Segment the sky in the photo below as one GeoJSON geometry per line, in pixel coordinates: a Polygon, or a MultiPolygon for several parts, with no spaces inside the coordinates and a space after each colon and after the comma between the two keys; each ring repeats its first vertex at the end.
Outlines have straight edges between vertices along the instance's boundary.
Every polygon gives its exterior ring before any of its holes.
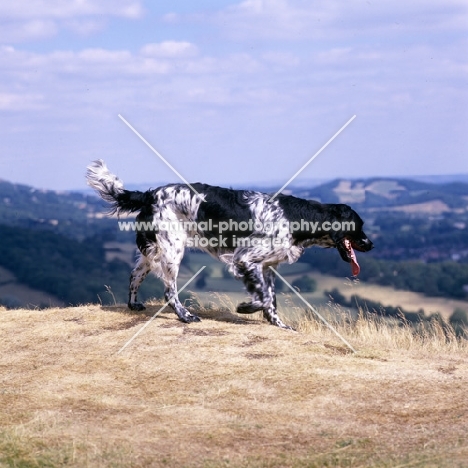
{"type": "Polygon", "coordinates": [[[120,113],[186,180],[224,186],[281,185],[300,169],[352,116],[356,117],[299,176],[297,180],[406,176],[468,173],[468,3],[464,0],[233,0],[173,0],[169,2],[127,0],[1,0],[0,11],[0,179],[52,190],[85,189],[85,166],[99,157],[125,182],[152,185],[181,181],[119,117],[120,113]]]}

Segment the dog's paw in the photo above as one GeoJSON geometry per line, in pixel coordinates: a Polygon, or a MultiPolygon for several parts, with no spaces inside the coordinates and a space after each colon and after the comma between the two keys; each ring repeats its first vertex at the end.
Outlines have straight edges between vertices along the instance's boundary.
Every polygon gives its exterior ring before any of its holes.
{"type": "Polygon", "coordinates": [[[200,322],[201,320],[198,316],[190,314],[189,314],[187,315],[186,315],[179,317],[182,322],[187,323],[200,322]]]}
{"type": "Polygon", "coordinates": [[[285,323],[278,319],[279,320],[274,320],[270,321],[270,324],[286,330],[290,330],[291,331],[296,332],[296,330],[290,326],[285,324],[285,323]]]}
{"type": "Polygon", "coordinates": [[[237,313],[242,314],[251,314],[259,311],[264,309],[262,308],[264,308],[260,302],[241,302],[237,307],[237,313]]]}
{"type": "Polygon", "coordinates": [[[141,303],[138,302],[134,303],[128,303],[128,308],[133,311],[142,311],[146,309],[146,307],[141,303]]]}

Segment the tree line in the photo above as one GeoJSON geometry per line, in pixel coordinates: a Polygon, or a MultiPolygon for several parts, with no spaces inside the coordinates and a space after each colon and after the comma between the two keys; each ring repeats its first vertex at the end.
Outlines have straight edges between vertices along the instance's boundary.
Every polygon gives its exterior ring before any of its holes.
{"type": "MultiPolygon", "coordinates": [[[[392,286],[399,289],[417,292],[430,296],[464,299],[468,296],[468,263],[459,263],[452,261],[448,261],[437,263],[426,263],[419,261],[394,261],[377,259],[367,254],[361,254],[357,253],[361,269],[358,279],[368,282],[385,286],[392,286]]],[[[311,268],[326,274],[342,277],[350,276],[350,265],[343,261],[334,249],[327,249],[311,248],[306,251],[299,261],[309,264],[311,268]]]]}
{"type": "MultiPolygon", "coordinates": [[[[112,303],[114,299],[107,291],[106,286],[109,286],[118,302],[126,302],[127,298],[130,269],[129,265],[119,260],[106,261],[102,239],[98,237],[89,238],[82,242],[48,231],[40,231],[23,228],[0,225],[0,265],[12,272],[19,282],[53,295],[68,305],[75,305],[99,302],[112,303]]],[[[162,285],[154,278],[148,278],[141,289],[142,298],[162,294],[162,285]]]]}

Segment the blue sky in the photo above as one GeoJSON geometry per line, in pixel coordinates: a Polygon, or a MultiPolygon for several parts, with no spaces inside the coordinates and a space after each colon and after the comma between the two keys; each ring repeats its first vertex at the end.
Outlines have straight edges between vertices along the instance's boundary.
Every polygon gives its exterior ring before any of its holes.
{"type": "Polygon", "coordinates": [[[44,188],[61,189],[83,188],[85,167],[93,159],[102,158],[125,182],[152,184],[180,181],[118,118],[119,112],[190,182],[200,181],[218,185],[281,184],[296,172],[353,114],[357,117],[301,175],[300,180],[342,177],[400,176],[468,173],[468,38],[468,9],[465,1],[454,0],[376,1],[253,0],[235,1],[211,0],[156,2],[137,0],[1,0],[0,11],[0,178],[44,188]]]}

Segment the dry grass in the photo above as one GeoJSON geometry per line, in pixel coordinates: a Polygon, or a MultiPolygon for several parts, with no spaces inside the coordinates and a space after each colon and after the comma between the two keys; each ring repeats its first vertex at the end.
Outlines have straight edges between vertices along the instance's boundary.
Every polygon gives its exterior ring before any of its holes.
{"type": "Polygon", "coordinates": [[[298,334],[269,326],[256,316],[247,319],[233,313],[228,299],[222,306],[201,309],[202,322],[185,326],[170,312],[164,312],[120,355],[115,353],[159,308],[156,302],[144,314],[130,313],[123,307],[88,306],[40,311],[22,310],[1,310],[0,331],[0,466],[19,467],[162,467],[241,467],[464,467],[468,458],[468,346],[436,324],[419,337],[409,330],[362,317],[355,323],[344,320],[334,324],[359,352],[353,354],[327,329],[314,320],[301,321],[298,334]]]}

